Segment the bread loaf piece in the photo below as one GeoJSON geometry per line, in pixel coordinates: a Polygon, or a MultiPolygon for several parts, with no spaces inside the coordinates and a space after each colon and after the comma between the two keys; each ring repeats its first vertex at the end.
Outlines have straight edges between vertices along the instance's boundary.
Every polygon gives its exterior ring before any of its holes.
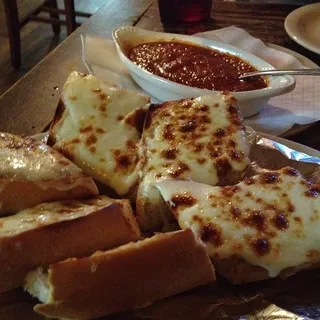
{"type": "Polygon", "coordinates": [[[188,181],[180,181],[168,180],[158,183],[158,187],[165,201],[169,206],[174,214],[181,228],[191,228],[197,233],[207,246],[209,254],[212,258],[218,272],[234,283],[244,283],[276,277],[287,277],[303,269],[319,267],[320,261],[320,244],[319,240],[320,218],[320,185],[310,183],[304,179],[298,171],[289,167],[274,171],[265,172],[245,180],[235,186],[221,187],[215,187],[188,181]]]}
{"type": "Polygon", "coordinates": [[[170,233],[160,234],[135,243],[131,243],[106,252],[98,252],[90,257],[79,259],[69,259],[50,266],[47,273],[40,269],[30,273],[26,279],[25,289],[44,303],[35,306],[36,311],[46,316],[73,319],[92,319],[116,312],[147,305],[156,300],[188,290],[194,287],[209,283],[215,280],[214,270],[203,243],[191,230],[185,230],[170,233]]]}
{"type": "Polygon", "coordinates": [[[140,238],[140,231],[134,218],[130,204],[127,200],[115,200],[101,196],[95,199],[76,201],[72,201],[45,203],[22,211],[16,215],[0,218],[0,293],[22,286],[25,275],[38,266],[46,266],[52,263],[71,257],[81,257],[89,255],[98,250],[103,250],[112,248],[140,238]]]}
{"type": "Polygon", "coordinates": [[[154,187],[154,183],[166,179],[191,180],[212,185],[226,185],[238,183],[244,175],[250,163],[249,158],[249,145],[246,139],[242,116],[237,108],[231,103],[235,102],[230,95],[217,94],[213,96],[202,96],[197,98],[166,102],[159,105],[152,105],[149,109],[146,117],[142,139],[144,162],[141,180],[139,184],[136,209],[138,222],[142,230],[165,230],[170,229],[173,219],[158,190],[154,187]]]}
{"type": "Polygon", "coordinates": [[[76,198],[84,198],[97,195],[98,191],[93,179],[84,175],[81,169],[57,152],[43,143],[37,141],[31,138],[19,136],[7,133],[0,133],[0,217],[6,215],[11,214],[28,207],[36,205],[43,202],[76,198]]]}
{"type": "Polygon", "coordinates": [[[91,75],[86,75],[73,71],[69,76],[63,88],[60,105],[57,110],[53,124],[50,130],[49,143],[83,169],[85,173],[111,188],[119,195],[126,195],[137,184],[140,165],[138,147],[146,108],[149,102],[149,97],[132,91],[118,88],[113,85],[104,82],[91,75]]]}

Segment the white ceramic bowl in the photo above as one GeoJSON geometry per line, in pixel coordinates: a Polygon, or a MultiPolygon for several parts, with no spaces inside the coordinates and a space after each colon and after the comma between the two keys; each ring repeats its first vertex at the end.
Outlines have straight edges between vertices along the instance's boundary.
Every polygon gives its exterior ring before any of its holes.
{"type": "MultiPolygon", "coordinates": [[[[274,69],[271,65],[259,58],[235,47],[220,42],[193,36],[181,35],[150,31],[135,27],[127,26],[114,30],[113,37],[120,59],[129,70],[131,75],[138,85],[151,95],[162,101],[176,100],[182,98],[193,97],[210,94],[216,94],[218,91],[209,90],[196,88],[176,83],[161,77],[157,76],[138,66],[129,59],[128,55],[133,47],[144,43],[162,41],[182,41],[208,47],[223,52],[232,54],[241,58],[248,62],[258,70],[265,70],[274,69]]],[[[295,79],[291,76],[268,77],[268,87],[262,89],[249,91],[235,92],[231,92],[236,99],[244,117],[249,117],[259,112],[268,102],[271,97],[284,94],[293,90],[295,86],[295,79]]]]}

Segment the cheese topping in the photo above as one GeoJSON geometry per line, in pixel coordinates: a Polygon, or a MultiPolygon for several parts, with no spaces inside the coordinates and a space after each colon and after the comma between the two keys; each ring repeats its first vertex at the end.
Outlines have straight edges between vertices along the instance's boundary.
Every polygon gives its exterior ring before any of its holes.
{"type": "Polygon", "coordinates": [[[60,154],[48,146],[29,137],[23,137],[7,133],[0,133],[0,180],[26,180],[39,182],[43,181],[60,180],[69,180],[71,181],[83,176],[82,170],[60,154]]]}
{"type": "MultiPolygon", "coordinates": [[[[139,194],[144,196],[150,203],[157,205],[162,200],[158,190],[151,185],[157,181],[168,178],[191,180],[206,183],[211,185],[237,183],[244,174],[250,162],[248,158],[249,146],[246,140],[243,120],[238,109],[232,105],[233,99],[229,96],[218,94],[210,96],[203,96],[193,99],[167,102],[160,105],[152,105],[149,109],[146,117],[143,135],[143,149],[145,161],[142,180],[139,187],[139,194]]],[[[137,209],[140,222],[142,214],[138,205],[137,209]]]]}
{"type": "Polygon", "coordinates": [[[250,263],[265,268],[269,273],[269,277],[274,277],[287,268],[310,264],[320,261],[320,185],[313,185],[304,180],[298,172],[289,166],[278,171],[266,172],[243,181],[235,186],[217,187],[192,182],[168,180],[158,183],[157,187],[175,215],[181,228],[192,228],[206,244],[210,255],[214,259],[221,259],[238,256],[250,263]]]}
{"type": "Polygon", "coordinates": [[[139,122],[143,117],[149,98],[134,92],[117,88],[103,82],[92,76],[85,76],[74,71],[66,81],[62,95],[62,100],[66,109],[62,117],[52,130],[51,135],[55,141],[54,148],[58,149],[83,169],[90,176],[114,189],[120,195],[125,195],[137,181],[139,168],[138,143],[140,139],[139,122]]]}
{"type": "Polygon", "coordinates": [[[61,222],[75,219],[86,216],[115,202],[115,200],[104,196],[99,196],[98,198],[86,200],[71,200],[55,202],[45,203],[23,210],[16,214],[11,216],[0,218],[0,237],[12,236],[42,227],[61,222]]]}

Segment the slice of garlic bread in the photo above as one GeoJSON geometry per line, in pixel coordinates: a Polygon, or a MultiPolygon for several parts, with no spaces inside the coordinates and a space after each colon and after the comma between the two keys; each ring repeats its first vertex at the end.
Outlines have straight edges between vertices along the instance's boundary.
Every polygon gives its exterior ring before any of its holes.
{"type": "Polygon", "coordinates": [[[278,171],[265,172],[256,176],[249,178],[234,186],[218,187],[187,181],[179,181],[169,180],[158,183],[157,186],[176,217],[182,229],[191,228],[198,234],[205,243],[218,271],[235,283],[241,283],[265,279],[278,276],[286,277],[302,269],[319,266],[320,260],[320,239],[319,235],[320,221],[320,186],[309,183],[294,169],[286,167],[278,171]]]}
{"type": "Polygon", "coordinates": [[[53,147],[61,152],[83,169],[85,173],[91,176],[98,181],[112,188],[120,195],[126,195],[137,182],[140,164],[138,153],[138,144],[140,140],[142,126],[146,109],[150,98],[132,91],[124,90],[103,82],[93,76],[72,72],[68,78],[63,89],[61,102],[57,110],[56,116],[50,131],[49,141],[53,147]]]}
{"type": "Polygon", "coordinates": [[[0,133],[0,216],[12,214],[18,211],[42,202],[76,198],[82,198],[97,195],[98,191],[93,179],[84,175],[83,171],[69,160],[56,151],[44,144],[28,137],[19,136],[8,133],[0,133]]]}
{"type": "Polygon", "coordinates": [[[133,243],[127,244],[109,251],[98,252],[91,256],[80,259],[69,259],[50,266],[47,273],[42,268],[28,274],[26,280],[25,289],[43,302],[35,306],[36,311],[46,316],[73,319],[92,319],[113,313],[147,305],[155,301],[205,284],[214,282],[215,278],[214,268],[208,256],[205,246],[197,236],[190,230],[184,230],[170,233],[161,234],[133,243]]]}
{"type": "Polygon", "coordinates": [[[12,216],[0,218],[0,293],[21,286],[27,273],[38,266],[44,266],[71,257],[82,257],[91,254],[97,250],[106,250],[140,238],[140,232],[128,200],[115,200],[104,196],[86,200],[73,200],[58,202],[45,203],[24,210],[12,216]]]}
{"type": "Polygon", "coordinates": [[[231,96],[219,94],[220,95],[204,96],[193,99],[167,102],[159,105],[153,105],[149,108],[145,122],[142,139],[144,158],[144,165],[141,179],[138,190],[137,205],[137,215],[138,221],[143,230],[158,230],[170,224],[170,218],[166,212],[167,208],[163,203],[158,190],[154,188],[153,183],[167,178],[189,180],[215,185],[224,185],[237,183],[244,175],[250,163],[249,158],[249,145],[246,139],[242,116],[239,111],[232,103],[234,102],[231,96]]]}

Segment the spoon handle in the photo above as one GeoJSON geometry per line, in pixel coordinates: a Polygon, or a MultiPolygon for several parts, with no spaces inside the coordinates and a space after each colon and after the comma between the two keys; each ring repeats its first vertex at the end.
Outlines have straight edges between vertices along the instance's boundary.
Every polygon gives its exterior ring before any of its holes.
{"type": "Polygon", "coordinates": [[[251,72],[247,73],[243,75],[239,76],[239,79],[243,79],[249,77],[257,76],[270,75],[276,76],[283,75],[307,75],[320,76],[320,68],[318,69],[301,69],[281,70],[267,70],[251,72]]]}

